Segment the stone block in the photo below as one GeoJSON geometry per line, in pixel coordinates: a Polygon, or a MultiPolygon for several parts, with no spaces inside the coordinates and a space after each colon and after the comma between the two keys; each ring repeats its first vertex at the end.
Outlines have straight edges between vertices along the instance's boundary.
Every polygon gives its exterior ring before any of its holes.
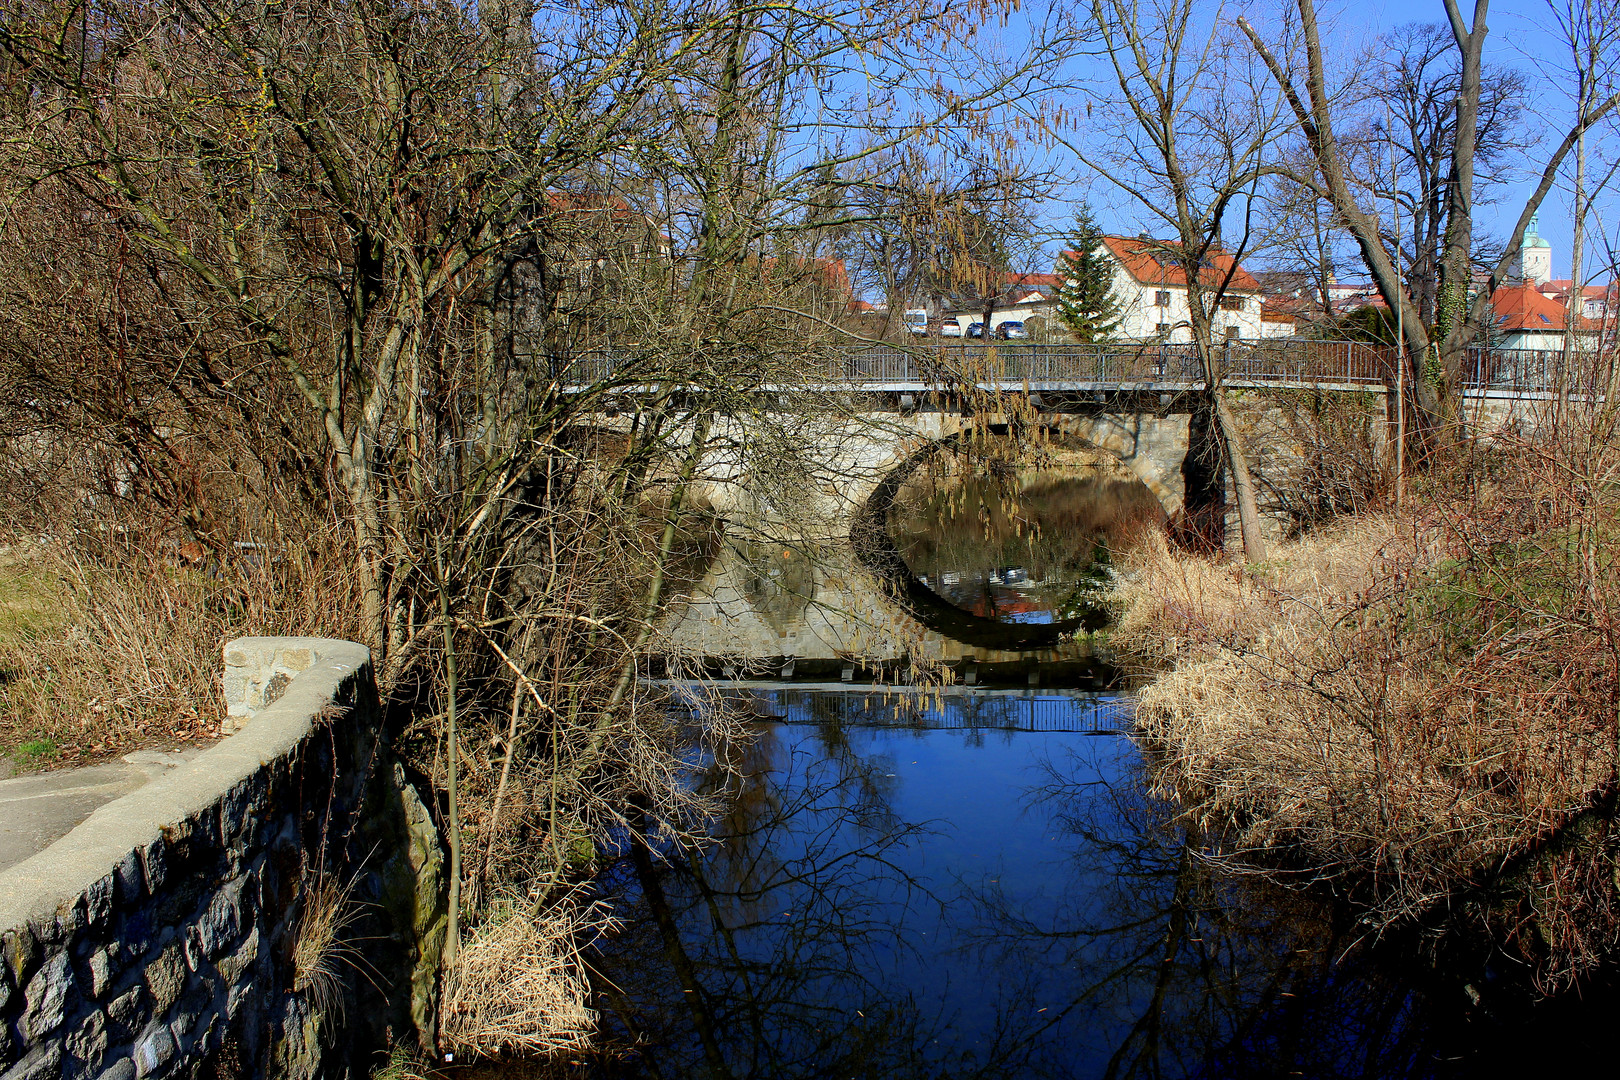
{"type": "Polygon", "coordinates": [[[99,1069],[105,1059],[110,1042],[105,1015],[98,1009],[93,1009],[84,1019],[76,1031],[66,1040],[66,1051],[69,1057],[75,1060],[87,1073],[99,1069]]]}
{"type": "Polygon", "coordinates": [[[146,893],[145,882],[145,874],[140,853],[132,850],[119,860],[113,872],[116,884],[115,901],[120,907],[129,908],[139,901],[146,893]]]}
{"type": "Polygon", "coordinates": [[[187,979],[187,969],[178,947],[170,946],[152,963],[145,969],[145,980],[151,998],[154,1015],[161,1015],[178,1000],[187,979]]]}
{"type": "Polygon", "coordinates": [[[221,801],[221,842],[238,851],[251,844],[260,831],[260,818],[266,803],[265,782],[262,771],[238,783],[221,801]]]}
{"type": "Polygon", "coordinates": [[[144,1077],[163,1072],[176,1055],[178,1048],[168,1026],[156,1024],[136,1042],[133,1057],[136,1077],[144,1077]]]}
{"type": "MultiPolygon", "coordinates": [[[[203,956],[210,960],[215,959],[239,939],[244,921],[244,907],[252,904],[253,897],[248,889],[256,880],[245,873],[228,883],[214,895],[196,925],[196,939],[203,956]]],[[[194,971],[198,964],[192,963],[194,971]]]]}
{"type": "Polygon", "coordinates": [[[192,1041],[189,1037],[196,1027],[201,1015],[200,1011],[196,1008],[181,1007],[170,1022],[170,1030],[178,1046],[187,1047],[192,1041]]]}
{"type": "Polygon", "coordinates": [[[4,1012],[10,1004],[14,991],[14,985],[9,965],[0,965],[0,1013],[4,1012]]]}
{"type": "Polygon", "coordinates": [[[111,872],[91,884],[85,895],[85,917],[87,925],[93,928],[105,926],[112,913],[117,883],[116,873],[111,872]]]}
{"type": "Polygon", "coordinates": [[[29,1053],[0,1075],[0,1080],[60,1080],[63,1052],[59,1043],[52,1041],[34,1046],[29,1053]]]}
{"type": "Polygon", "coordinates": [[[244,1006],[253,1004],[258,998],[256,980],[248,979],[231,984],[227,996],[226,1015],[228,1020],[234,1021],[244,1006]]]}
{"type": "Polygon", "coordinates": [[[259,929],[255,926],[249,935],[235,952],[219,960],[217,968],[228,986],[234,986],[242,981],[259,955],[260,937],[259,929]]]}
{"type": "Polygon", "coordinates": [[[28,927],[18,927],[5,933],[0,940],[0,946],[10,975],[16,985],[24,986],[37,970],[44,957],[44,951],[28,927]]]}
{"type": "Polygon", "coordinates": [[[147,845],[141,852],[145,887],[148,894],[156,895],[167,880],[168,870],[167,845],[161,837],[147,845]]]}
{"type": "Polygon", "coordinates": [[[70,904],[64,904],[58,908],[54,919],[44,920],[34,927],[36,937],[47,952],[70,949],[88,924],[88,903],[86,894],[81,894],[70,904]]]}
{"type": "Polygon", "coordinates": [[[92,953],[86,965],[87,982],[90,997],[99,1000],[112,981],[113,973],[112,959],[109,948],[101,948],[92,953]]]}
{"type": "Polygon", "coordinates": [[[266,681],[262,692],[258,695],[260,707],[267,707],[280,700],[292,680],[286,672],[277,672],[266,681]]]}
{"type": "Polygon", "coordinates": [[[72,987],[72,977],[66,953],[57,953],[45,962],[30,981],[25,992],[26,1005],[18,1025],[22,1036],[31,1043],[56,1030],[63,1022],[65,1006],[72,987]]]}
{"type": "Polygon", "coordinates": [[[125,1056],[117,1060],[98,1076],[96,1080],[135,1080],[136,1076],[135,1064],[130,1056],[125,1056]]]}
{"type": "Polygon", "coordinates": [[[147,991],[143,985],[135,985],[113,999],[107,1006],[107,1014],[110,1021],[131,1034],[143,1027],[150,1016],[150,1010],[144,1007],[147,1002],[147,991]]]}

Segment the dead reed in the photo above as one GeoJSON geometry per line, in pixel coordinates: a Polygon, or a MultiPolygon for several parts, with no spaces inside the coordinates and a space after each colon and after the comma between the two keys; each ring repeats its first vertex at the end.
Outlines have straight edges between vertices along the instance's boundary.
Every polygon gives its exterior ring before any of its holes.
{"type": "Polygon", "coordinates": [[[1528,965],[1544,990],[1564,987],[1620,948],[1620,847],[1612,827],[1620,765],[1620,584],[1613,542],[1620,537],[1620,458],[1609,415],[1589,415],[1552,424],[1534,439],[1500,434],[1406,517],[1360,517],[1278,549],[1271,563],[1246,567],[1177,555],[1162,546],[1141,549],[1130,564],[1117,641],[1176,665],[1142,693],[1138,720],[1160,792],[1181,802],[1189,819],[1220,837],[1224,857],[1237,867],[1332,885],[1361,904],[1371,934],[1400,924],[1462,924],[1491,933],[1528,965]]]}
{"type": "Polygon", "coordinates": [[[486,906],[484,920],[468,932],[455,963],[446,969],[440,1008],[440,1036],[444,1047],[459,1058],[543,1056],[586,1049],[595,1030],[596,1015],[585,1004],[589,990],[580,950],[583,942],[613,926],[604,909],[572,894],[537,911],[533,902],[514,897],[493,898],[486,906]]]}

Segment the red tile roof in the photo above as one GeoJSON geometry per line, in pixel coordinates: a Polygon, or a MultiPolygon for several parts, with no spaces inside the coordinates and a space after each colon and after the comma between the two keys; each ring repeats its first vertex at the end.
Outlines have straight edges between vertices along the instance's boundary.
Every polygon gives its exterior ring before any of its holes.
{"type": "MultiPolygon", "coordinates": [[[[1541,284],[1538,289],[1542,294],[1561,301],[1568,297],[1572,283],[1567,279],[1549,281],[1541,284]]],[[[1616,292],[1616,285],[1612,283],[1608,285],[1585,285],[1582,290],[1583,298],[1589,300],[1602,300],[1613,297],[1616,292]]]]}
{"type": "Polygon", "coordinates": [[[1001,284],[1005,287],[1024,287],[1037,290],[1055,290],[1063,284],[1063,277],[1057,273],[1008,273],[1002,276],[1001,284]]]}
{"type": "MultiPolygon", "coordinates": [[[[1112,255],[1133,278],[1144,284],[1185,286],[1187,282],[1181,266],[1174,257],[1175,244],[1136,237],[1105,236],[1103,240],[1112,255]]],[[[1198,273],[1199,283],[1207,288],[1217,288],[1234,266],[1233,255],[1221,249],[1211,246],[1198,273]]],[[[1228,289],[1247,292],[1261,292],[1260,284],[1250,273],[1239,265],[1232,274],[1228,289]]]]}
{"type": "MultiPolygon", "coordinates": [[[[1491,300],[1496,326],[1501,331],[1528,331],[1561,332],[1565,329],[1565,308],[1563,304],[1543,294],[1532,284],[1499,287],[1492,295],[1491,300]]],[[[1577,316],[1575,330],[1590,330],[1593,325],[1590,320],[1577,316]]]]}

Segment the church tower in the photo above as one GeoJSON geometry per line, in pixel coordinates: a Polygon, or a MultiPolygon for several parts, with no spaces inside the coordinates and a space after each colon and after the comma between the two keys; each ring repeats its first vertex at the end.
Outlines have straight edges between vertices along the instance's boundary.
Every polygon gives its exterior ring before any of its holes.
{"type": "Polygon", "coordinates": [[[1526,230],[1512,274],[1527,283],[1539,287],[1547,282],[1551,275],[1551,247],[1538,233],[1538,214],[1533,214],[1526,230]]]}

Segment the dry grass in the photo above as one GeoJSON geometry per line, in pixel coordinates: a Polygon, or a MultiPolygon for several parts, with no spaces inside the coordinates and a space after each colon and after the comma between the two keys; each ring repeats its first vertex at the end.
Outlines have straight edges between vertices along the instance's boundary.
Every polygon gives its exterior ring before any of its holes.
{"type": "Polygon", "coordinates": [[[19,544],[0,548],[0,648],[13,655],[30,641],[59,628],[62,622],[62,590],[53,575],[51,561],[38,544],[19,544]]]}
{"type": "Polygon", "coordinates": [[[511,897],[489,902],[484,921],[469,933],[453,966],[447,968],[440,1008],[440,1035],[445,1047],[459,1058],[543,1056],[587,1049],[594,1031],[597,1017],[585,1004],[589,990],[579,945],[582,939],[609,928],[601,909],[568,896],[534,914],[533,905],[511,897]]]}
{"type": "Polygon", "coordinates": [[[1278,549],[1272,562],[1248,568],[1177,555],[1161,545],[1141,548],[1131,560],[1117,642],[1175,667],[1143,691],[1137,719],[1160,793],[1180,801],[1190,822],[1210,832],[1232,864],[1259,872],[1288,868],[1294,880],[1327,881],[1358,900],[1373,931],[1400,924],[1461,922],[1487,930],[1511,947],[1549,990],[1567,984],[1620,947],[1620,844],[1610,838],[1620,771],[1617,714],[1620,695],[1620,590],[1614,540],[1620,536],[1619,449],[1606,437],[1556,432],[1476,464],[1468,490],[1438,493],[1407,518],[1365,517],[1278,549]]]}
{"type": "MultiPolygon", "coordinates": [[[[189,565],[157,545],[138,545],[90,555],[55,545],[31,545],[29,555],[0,568],[7,576],[0,602],[0,672],[0,752],[45,745],[54,748],[48,758],[75,764],[155,746],[173,746],[217,737],[225,709],[219,686],[221,644],[243,634],[312,634],[353,637],[352,606],[342,602],[348,588],[335,576],[321,572],[316,545],[305,551],[299,562],[247,556],[226,564],[210,557],[189,565]]],[[[24,763],[42,763],[48,756],[23,754],[24,763]]]]}
{"type": "Polygon", "coordinates": [[[1341,520],[1332,527],[1277,545],[1266,563],[1224,562],[1172,549],[1162,531],[1145,533],[1139,542],[1115,558],[1122,577],[1114,596],[1120,613],[1109,639],[1115,647],[1155,662],[1196,658],[1207,652],[1256,642],[1282,625],[1317,622],[1330,607],[1352,602],[1396,562],[1410,559],[1421,542],[1409,523],[1379,515],[1341,520]]]}
{"type": "Polygon", "coordinates": [[[361,974],[364,961],[360,949],[349,935],[363,913],[362,906],[352,896],[352,882],[343,882],[329,873],[318,872],[306,876],[303,892],[302,906],[293,947],[294,991],[307,999],[318,1015],[342,1018],[345,1005],[345,969],[361,974]]]}

